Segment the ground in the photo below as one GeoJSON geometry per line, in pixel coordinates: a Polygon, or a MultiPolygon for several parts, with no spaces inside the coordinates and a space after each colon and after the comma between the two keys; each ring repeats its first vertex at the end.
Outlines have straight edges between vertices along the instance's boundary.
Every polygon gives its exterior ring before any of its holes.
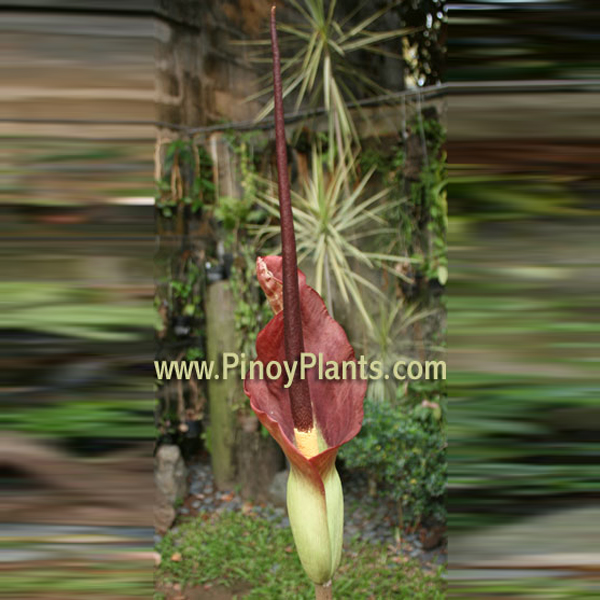
{"type": "MultiPolygon", "coordinates": [[[[160,564],[157,569],[157,597],[172,600],[210,600],[288,598],[311,598],[313,593],[297,557],[284,508],[266,504],[258,505],[243,501],[237,494],[216,491],[208,463],[199,460],[189,467],[189,494],[179,509],[175,526],[163,537],[157,536],[157,549],[160,554],[160,564]]],[[[395,507],[368,495],[365,482],[357,476],[345,481],[346,520],[344,557],[334,583],[335,592],[342,598],[444,598],[445,548],[439,534],[436,539],[441,543],[434,549],[423,549],[422,539],[431,542],[432,536],[424,536],[422,531],[408,532],[398,530],[395,507]]]]}

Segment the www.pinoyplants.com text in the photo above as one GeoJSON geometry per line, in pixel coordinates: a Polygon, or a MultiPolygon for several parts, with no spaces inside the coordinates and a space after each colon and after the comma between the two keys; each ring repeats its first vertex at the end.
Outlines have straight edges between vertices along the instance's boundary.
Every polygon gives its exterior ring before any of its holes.
{"type": "Polygon", "coordinates": [[[283,378],[285,388],[289,388],[295,377],[305,378],[310,370],[315,370],[319,379],[333,380],[354,379],[367,379],[371,380],[395,378],[399,380],[446,379],[446,365],[444,361],[397,361],[389,372],[385,372],[382,361],[368,361],[363,355],[358,360],[338,362],[325,360],[322,354],[302,353],[298,362],[274,361],[265,363],[255,360],[247,360],[245,354],[223,353],[220,361],[154,361],[156,375],[159,380],[180,379],[190,379],[194,376],[199,380],[222,379],[227,380],[229,376],[277,380],[283,378]]]}

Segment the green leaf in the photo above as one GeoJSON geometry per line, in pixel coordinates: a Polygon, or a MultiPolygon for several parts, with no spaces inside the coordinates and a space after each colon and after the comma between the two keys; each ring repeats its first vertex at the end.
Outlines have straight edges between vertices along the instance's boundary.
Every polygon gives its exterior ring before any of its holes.
{"type": "Polygon", "coordinates": [[[441,285],[446,285],[448,278],[448,270],[446,266],[440,265],[437,270],[437,277],[441,285]]]}

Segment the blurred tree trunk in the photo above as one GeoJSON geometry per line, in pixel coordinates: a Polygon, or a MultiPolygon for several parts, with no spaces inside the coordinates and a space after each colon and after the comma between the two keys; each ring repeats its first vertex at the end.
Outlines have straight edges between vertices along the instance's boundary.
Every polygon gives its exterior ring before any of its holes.
{"type": "MultiPolygon", "coordinates": [[[[226,380],[220,375],[218,380],[211,378],[208,385],[210,423],[209,428],[209,446],[212,466],[216,484],[219,489],[233,490],[238,485],[242,497],[263,501],[267,499],[269,488],[273,478],[283,465],[281,452],[271,437],[262,437],[258,420],[248,407],[238,370],[229,373],[226,380]]],[[[220,371],[224,352],[239,353],[236,337],[234,315],[235,303],[227,281],[218,281],[209,286],[206,301],[206,311],[208,360],[213,361],[220,371]]]]}
{"type": "Polygon", "coordinates": [[[210,425],[208,443],[216,486],[220,489],[233,489],[236,478],[235,443],[236,439],[236,422],[234,408],[235,403],[240,401],[239,394],[244,392],[240,389],[240,380],[230,373],[226,380],[220,372],[224,353],[235,353],[237,349],[233,316],[234,312],[234,302],[226,281],[218,281],[209,286],[205,306],[206,315],[207,357],[209,364],[213,363],[220,378],[211,377],[208,383],[210,425]]]}
{"type": "MultiPolygon", "coordinates": [[[[272,479],[282,465],[281,453],[272,438],[261,436],[259,421],[249,407],[237,369],[233,376],[230,372],[228,380],[209,381],[210,423],[210,448],[215,479],[218,487],[232,489],[234,482],[238,484],[243,497],[266,501],[272,479]]],[[[219,281],[210,285],[206,303],[208,359],[221,362],[222,352],[240,353],[240,346],[235,325],[235,300],[227,281],[219,281]]],[[[239,170],[235,153],[221,133],[211,135],[210,148],[218,196],[241,198],[243,191],[239,176],[239,170]]],[[[221,257],[223,276],[228,276],[223,255],[221,257]]]]}

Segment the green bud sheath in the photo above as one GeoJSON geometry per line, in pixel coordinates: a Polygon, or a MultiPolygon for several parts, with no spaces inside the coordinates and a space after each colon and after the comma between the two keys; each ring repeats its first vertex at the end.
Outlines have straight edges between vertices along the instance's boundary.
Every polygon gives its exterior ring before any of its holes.
{"type": "Polygon", "coordinates": [[[337,470],[333,467],[322,477],[325,493],[297,469],[292,467],[287,486],[287,506],[290,523],[299,557],[306,573],[313,583],[321,585],[331,580],[340,563],[342,553],[344,509],[342,486],[337,470]]]}

